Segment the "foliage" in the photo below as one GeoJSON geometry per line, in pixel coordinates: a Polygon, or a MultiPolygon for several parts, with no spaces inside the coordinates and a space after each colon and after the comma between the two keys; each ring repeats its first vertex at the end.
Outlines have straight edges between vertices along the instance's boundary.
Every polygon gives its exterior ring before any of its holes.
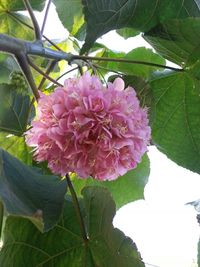
{"type": "Polygon", "coordinates": [[[84,198],[80,200],[82,208],[82,213],[86,215],[85,220],[85,224],[88,230],[88,240],[84,240],[81,235],[75,212],[71,200],[66,198],[61,220],[55,227],[47,233],[41,234],[27,219],[9,216],[7,219],[5,229],[5,242],[0,255],[0,262],[1,266],[9,267],[14,265],[23,267],[28,266],[32,267],[37,266],[55,266],[60,267],[69,265],[74,267],[91,266],[100,266],[104,267],[109,266],[144,267],[139,254],[135,245],[131,239],[126,237],[121,231],[112,226],[112,220],[115,213],[115,205],[109,193],[106,189],[95,187],[85,187],[82,193],[84,198]],[[8,257],[12,254],[14,256],[8,257]]]}
{"type": "Polygon", "coordinates": [[[33,99],[39,97],[38,88],[48,94],[63,83],[59,78],[67,71],[72,71],[71,63],[81,72],[87,68],[91,72],[96,72],[104,82],[112,81],[117,77],[122,77],[126,85],[133,87],[136,91],[142,107],[148,108],[152,134],[151,145],[154,145],[176,163],[195,172],[200,173],[200,50],[199,42],[200,34],[200,3],[195,0],[154,0],[150,1],[100,0],[53,0],[60,20],[69,33],[69,39],[54,41],[45,36],[43,40],[37,40],[37,25],[29,15],[36,10],[42,11],[46,1],[32,0],[19,1],[0,0],[0,72],[0,197],[5,209],[4,216],[6,222],[3,232],[4,245],[0,253],[0,265],[6,267],[66,266],[110,267],[114,266],[127,267],[143,267],[144,265],[134,243],[121,232],[112,226],[112,220],[115,213],[115,206],[118,208],[132,201],[144,198],[144,188],[148,180],[150,165],[147,155],[144,155],[142,162],[137,167],[115,181],[97,182],[91,178],[80,180],[73,174],[69,174],[76,193],[79,198],[77,203],[71,190],[67,192],[67,180],[53,175],[47,167],[47,163],[37,164],[33,159],[33,154],[24,141],[24,134],[29,128],[34,117],[37,104],[33,99]],[[139,47],[129,52],[113,51],[104,45],[97,43],[97,39],[111,30],[115,30],[126,39],[140,34],[155,50],[139,47]],[[80,218],[82,218],[88,240],[84,239],[81,230],[80,218]],[[26,10],[24,3],[29,3],[32,7],[27,14],[20,12],[26,10]],[[176,63],[178,67],[167,67],[166,59],[176,63]],[[82,43],[78,41],[85,41],[81,49],[82,43]]]}

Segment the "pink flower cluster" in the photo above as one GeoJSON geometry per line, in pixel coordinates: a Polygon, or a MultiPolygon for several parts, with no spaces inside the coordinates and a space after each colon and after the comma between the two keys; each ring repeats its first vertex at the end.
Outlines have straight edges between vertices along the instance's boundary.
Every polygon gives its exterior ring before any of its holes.
{"type": "Polygon", "coordinates": [[[112,83],[108,83],[107,87],[103,86],[100,80],[95,76],[91,76],[87,71],[79,78],[67,79],[64,84],[64,87],[58,87],[54,92],[49,95],[41,94],[38,104],[38,118],[32,122],[32,128],[26,132],[26,140],[27,144],[35,148],[35,157],[38,162],[48,160],[48,167],[56,174],[64,175],[69,172],[76,172],[82,179],[91,176],[96,179],[103,180],[112,180],[124,174],[129,170],[134,169],[141,160],[142,155],[146,152],[150,137],[150,128],[148,125],[147,110],[140,108],[138,99],[133,88],[129,87],[125,89],[123,80],[118,78],[112,83]]]}

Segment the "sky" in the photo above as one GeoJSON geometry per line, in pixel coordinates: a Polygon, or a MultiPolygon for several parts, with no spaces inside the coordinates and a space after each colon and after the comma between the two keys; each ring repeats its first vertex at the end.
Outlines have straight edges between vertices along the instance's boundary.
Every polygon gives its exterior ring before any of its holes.
{"type": "MultiPolygon", "coordinates": [[[[197,244],[199,237],[199,228],[196,218],[196,212],[193,207],[185,204],[186,203],[200,198],[200,176],[177,165],[168,159],[165,155],[161,153],[154,147],[149,147],[148,153],[151,163],[151,172],[147,186],[145,188],[145,200],[136,201],[125,206],[118,211],[114,221],[114,225],[119,228],[127,235],[132,238],[137,245],[147,267],[151,266],[156,267],[196,267],[197,244]]],[[[136,37],[125,40],[116,35],[116,33],[112,32],[107,34],[102,38],[99,41],[107,45],[108,47],[117,51],[123,51],[127,52],[138,46],[151,47],[140,37],[136,37]]],[[[67,32],[62,26],[58,19],[54,6],[50,11],[45,30],[45,35],[50,38],[58,39],[67,37],[67,32]]],[[[44,15],[37,13],[37,17],[41,23],[44,15]]],[[[169,65],[174,65],[172,64],[168,62],[169,65]]]]}

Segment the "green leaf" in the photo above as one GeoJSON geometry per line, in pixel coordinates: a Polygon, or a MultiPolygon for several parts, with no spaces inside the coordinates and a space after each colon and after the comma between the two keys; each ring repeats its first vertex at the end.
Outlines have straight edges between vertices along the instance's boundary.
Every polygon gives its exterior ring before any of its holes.
{"type": "Polygon", "coordinates": [[[0,84],[0,131],[5,131],[5,132],[19,136],[21,135],[25,132],[29,114],[30,100],[30,96],[19,93],[15,90],[12,85],[4,84],[0,84]]]}
{"type": "Polygon", "coordinates": [[[0,74],[1,72],[0,79],[0,83],[8,83],[9,78],[10,80],[10,75],[13,71],[18,70],[19,70],[19,67],[15,60],[13,56],[5,54],[0,54],[0,74]]]}
{"type": "Polygon", "coordinates": [[[23,22],[28,24],[31,25],[32,25],[30,20],[28,17],[21,14],[16,13],[12,12],[2,11],[0,8],[0,33],[10,35],[21,39],[32,40],[34,39],[34,32],[30,28],[23,24],[23,22]]]}
{"type": "Polygon", "coordinates": [[[30,148],[26,145],[24,136],[20,137],[12,135],[10,135],[6,134],[8,133],[0,132],[0,147],[8,152],[26,164],[31,164],[32,162],[32,156],[30,150],[30,148]]]}
{"type": "Polygon", "coordinates": [[[82,5],[81,0],[75,0],[77,1],[71,0],[53,0],[54,5],[55,4],[58,15],[65,28],[73,35],[78,34],[78,32],[83,25],[84,23],[84,18],[82,10],[82,5]]]}
{"type": "Polygon", "coordinates": [[[58,224],[51,230],[48,233],[42,234],[26,219],[14,217],[8,217],[4,231],[4,244],[0,254],[0,265],[6,267],[14,266],[17,267],[34,267],[38,266],[45,267],[52,266],[61,267],[65,266],[76,267],[109,267],[113,266],[120,267],[145,267],[135,245],[131,239],[127,237],[119,230],[113,227],[112,222],[115,211],[115,205],[107,189],[90,187],[83,190],[82,213],[85,214],[85,222],[88,233],[88,241],[84,242],[81,235],[74,210],[70,200],[66,200],[63,215],[58,224]]]}
{"type": "MultiPolygon", "coordinates": [[[[148,49],[144,47],[139,47],[134,49],[124,56],[124,60],[125,59],[129,60],[142,61],[150,63],[165,65],[165,59],[160,56],[152,51],[152,49],[148,49]]],[[[144,64],[135,64],[119,62],[118,69],[123,73],[129,75],[134,75],[140,77],[144,79],[149,77],[152,72],[161,69],[163,69],[157,66],[148,66],[144,64]]]]}
{"type": "Polygon", "coordinates": [[[179,65],[191,65],[200,58],[200,47],[199,43],[200,35],[200,18],[188,18],[183,20],[177,19],[168,21],[164,24],[159,25],[144,35],[145,40],[149,42],[157,51],[167,59],[179,65]]]}
{"type": "Polygon", "coordinates": [[[162,0],[153,0],[149,1],[143,0],[138,1],[136,0],[117,0],[119,1],[111,0],[104,1],[102,0],[82,0],[86,23],[87,23],[87,29],[86,42],[82,50],[82,54],[90,48],[97,38],[101,36],[107,32],[111,30],[127,27],[133,28],[139,31],[144,32],[148,31],[154,27],[158,24],[166,21],[173,18],[179,18],[196,17],[200,16],[200,8],[198,4],[195,0],[189,0],[185,1],[179,0],[174,1],[162,0]]]}
{"type": "Polygon", "coordinates": [[[145,155],[142,160],[142,162],[138,165],[136,169],[129,171],[128,173],[114,181],[98,181],[91,178],[85,179],[74,179],[73,184],[76,191],[79,196],[81,194],[81,190],[86,186],[92,186],[94,185],[107,188],[111,193],[114,200],[116,204],[117,208],[119,208],[124,205],[128,203],[139,199],[143,199],[144,197],[144,188],[148,180],[149,175],[150,171],[150,164],[147,155],[145,155]]]}
{"type": "Polygon", "coordinates": [[[121,28],[123,29],[118,29],[116,32],[125,39],[127,39],[135,36],[139,34],[141,32],[139,31],[138,31],[132,28],[121,28]]]}
{"type": "MultiPolygon", "coordinates": [[[[0,12],[1,10],[10,11],[19,11],[26,10],[26,8],[24,4],[23,0],[0,0],[0,12]]],[[[44,8],[45,2],[45,0],[29,0],[30,3],[33,9],[36,10],[40,11],[44,8]]]]}
{"type": "Polygon", "coordinates": [[[195,172],[200,173],[200,117],[200,81],[185,72],[164,72],[164,74],[156,77],[151,83],[153,102],[151,110],[152,124],[152,136],[154,144],[158,147],[158,149],[167,155],[167,156],[178,164],[195,172]]]}
{"type": "Polygon", "coordinates": [[[60,217],[66,190],[66,180],[61,181],[58,177],[51,175],[43,175],[33,168],[29,167],[2,149],[0,149],[0,196],[9,214],[27,217],[33,221],[41,230],[47,231],[55,225],[60,217]]]}

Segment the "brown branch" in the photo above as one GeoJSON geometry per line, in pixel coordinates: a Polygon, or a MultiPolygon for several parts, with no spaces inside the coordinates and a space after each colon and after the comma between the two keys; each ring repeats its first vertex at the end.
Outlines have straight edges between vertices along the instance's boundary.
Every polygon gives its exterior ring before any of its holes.
{"type": "Polygon", "coordinates": [[[49,11],[49,10],[52,0],[49,0],[47,4],[47,5],[44,17],[43,22],[41,29],[41,35],[43,35],[44,30],[46,23],[49,11]]]}
{"type": "Polygon", "coordinates": [[[37,102],[40,96],[36,85],[32,75],[31,68],[30,70],[28,59],[26,55],[22,52],[21,54],[17,55],[16,54],[16,58],[23,72],[28,83],[32,90],[34,96],[36,100],[37,102]]]}
{"type": "MultiPolygon", "coordinates": [[[[8,11],[7,12],[8,14],[23,25],[27,27],[32,30],[34,30],[34,28],[30,25],[27,23],[23,21],[17,17],[12,13],[8,11]]],[[[57,49],[57,50],[62,51],[62,49],[53,42],[46,36],[43,34],[44,39],[57,49]]]]}
{"type": "Polygon", "coordinates": [[[25,6],[29,14],[33,24],[35,33],[35,39],[39,41],[43,40],[42,39],[42,37],[41,33],[40,28],[37,21],[32,8],[29,2],[29,0],[23,0],[25,6]]]}
{"type": "MultiPolygon", "coordinates": [[[[53,70],[57,63],[57,61],[51,61],[48,67],[47,68],[46,72],[44,73],[47,75],[49,75],[52,70],[53,72],[53,70]]],[[[43,77],[38,87],[38,90],[41,90],[43,85],[45,82],[47,78],[44,76],[43,77]]],[[[57,79],[56,80],[57,82],[57,79]]]]}
{"type": "Polygon", "coordinates": [[[28,60],[29,65],[39,73],[45,77],[45,78],[49,80],[53,83],[57,85],[62,87],[63,85],[58,82],[52,78],[44,72],[37,66],[29,59],[28,60]]]}

